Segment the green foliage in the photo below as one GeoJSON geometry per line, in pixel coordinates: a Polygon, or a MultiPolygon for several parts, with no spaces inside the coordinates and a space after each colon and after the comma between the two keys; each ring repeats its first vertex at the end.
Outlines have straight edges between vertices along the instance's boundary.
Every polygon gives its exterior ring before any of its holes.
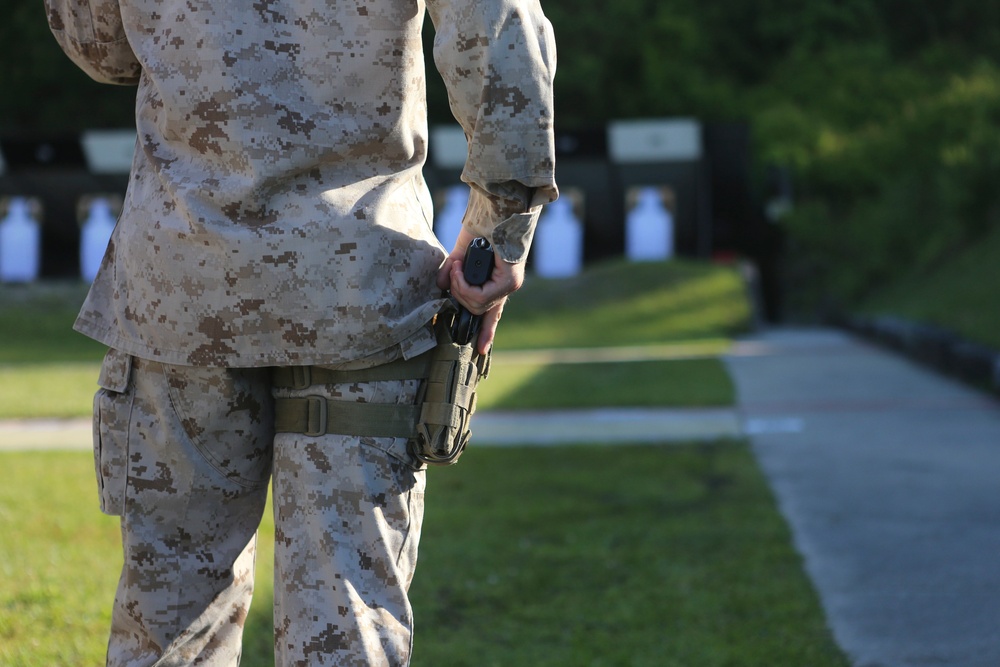
{"type": "MultiPolygon", "coordinates": [[[[927,270],[1000,224],[1000,129],[1000,4],[978,0],[816,0],[702,1],[696,0],[542,0],[560,45],[556,90],[557,125],[562,128],[598,126],[617,118],[681,115],[713,120],[750,120],[759,161],[794,169],[798,206],[787,223],[791,253],[789,281],[808,308],[819,302],[844,305],[863,297],[870,287],[915,267],[927,270]]],[[[37,0],[10,0],[0,35],[0,133],[68,130],[130,123],[133,90],[93,84],[60,53],[45,24],[42,6],[37,0]]],[[[429,75],[431,122],[450,122],[446,93],[438,76],[429,75]]]]}
{"type": "Polygon", "coordinates": [[[797,303],[808,308],[848,306],[878,285],[916,267],[927,271],[1000,224],[1000,79],[1000,5],[963,0],[949,3],[857,0],[802,3],[789,0],[699,3],[692,0],[625,0],[603,8],[585,1],[545,0],[562,48],[557,84],[558,119],[562,125],[590,125],[617,117],[684,114],[708,120],[746,119],[752,123],[759,161],[793,168],[797,189],[797,208],[787,223],[790,250],[788,284],[797,303]]]}
{"type": "Polygon", "coordinates": [[[1000,227],[997,227],[967,251],[948,259],[930,271],[911,271],[862,303],[860,310],[867,315],[895,315],[949,329],[968,339],[1000,349],[1000,310],[997,306],[998,270],[1000,266],[1000,227]]]}
{"type": "MultiPolygon", "coordinates": [[[[803,187],[798,208],[788,221],[795,243],[797,262],[793,268],[799,282],[814,290],[805,295],[811,302],[824,297],[837,306],[856,302],[887,281],[914,270],[927,271],[974,242],[1000,224],[1000,191],[994,187],[1000,177],[1000,67],[983,59],[964,70],[935,73],[932,67],[890,67],[881,57],[871,53],[869,89],[856,92],[867,99],[880,87],[899,105],[895,113],[878,104],[865,122],[844,117],[832,99],[828,119],[807,143],[785,144],[776,140],[771,144],[796,160],[803,187]],[[938,80],[934,86],[925,86],[929,77],[938,80]]],[[[762,127],[777,132],[776,123],[762,127]]]]}
{"type": "Polygon", "coordinates": [[[87,128],[128,127],[133,124],[135,89],[98,84],[87,77],[61,52],[47,26],[44,4],[39,0],[7,0],[4,5],[4,19],[0,24],[0,108],[0,134],[33,133],[49,136],[63,132],[74,132],[87,128]]]}
{"type": "MultiPolygon", "coordinates": [[[[780,71],[789,61],[818,66],[809,78],[833,89],[850,78],[850,70],[828,70],[821,65],[825,53],[878,46],[893,63],[945,44],[963,54],[996,54],[1000,46],[1000,10],[993,4],[964,0],[956,2],[868,0],[802,2],[787,0],[700,2],[696,0],[621,0],[611,3],[588,0],[544,0],[543,6],[554,27],[560,47],[556,94],[560,126],[592,126],[614,118],[681,114],[710,118],[742,118],[759,113],[752,99],[760,91],[775,101],[791,91],[782,91],[780,71]]],[[[0,57],[7,65],[0,72],[0,130],[69,128],[129,124],[133,91],[92,83],[62,55],[47,28],[42,4],[33,0],[11,0],[0,29],[0,57]]],[[[448,120],[446,97],[437,77],[431,76],[431,110],[437,121],[448,120]]],[[[874,99],[853,100],[859,109],[874,99]]],[[[428,27],[426,43],[433,37],[428,27]]]]}

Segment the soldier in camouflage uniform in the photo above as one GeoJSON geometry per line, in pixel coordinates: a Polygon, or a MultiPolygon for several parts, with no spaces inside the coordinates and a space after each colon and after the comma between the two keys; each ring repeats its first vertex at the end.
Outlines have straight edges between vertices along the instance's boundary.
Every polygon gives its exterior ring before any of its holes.
{"type": "Polygon", "coordinates": [[[271,387],[271,367],[369,368],[421,354],[436,345],[430,322],[441,307],[445,287],[474,312],[486,314],[478,347],[488,349],[506,295],[518,288],[540,206],[555,199],[551,85],[556,57],[551,28],[536,0],[267,0],[241,4],[202,0],[45,0],[51,29],[65,52],[93,79],[137,87],[137,144],[124,210],[75,328],[109,346],[95,402],[95,450],[103,511],[122,518],[124,565],[114,607],[108,665],[237,665],[253,584],[256,532],[271,481],[275,515],[275,652],[277,665],[406,665],[412,647],[412,620],[407,591],[414,570],[423,510],[425,470],[408,452],[405,438],[274,433],[274,400],[306,391],[342,402],[413,403],[417,380],[340,382],[301,389],[271,387]],[[436,26],[434,60],[447,85],[451,106],[470,143],[463,178],[472,188],[462,236],[449,256],[432,235],[429,193],[420,173],[428,149],[421,30],[425,9],[436,26]],[[499,259],[493,279],[482,288],[470,287],[461,276],[460,258],[473,235],[490,238],[499,259]]]}

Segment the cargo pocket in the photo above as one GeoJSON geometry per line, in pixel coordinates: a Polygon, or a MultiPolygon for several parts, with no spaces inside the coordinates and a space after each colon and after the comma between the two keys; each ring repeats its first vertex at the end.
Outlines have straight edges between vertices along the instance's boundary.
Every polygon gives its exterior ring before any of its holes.
{"type": "Polygon", "coordinates": [[[268,369],[195,367],[162,364],[164,395],[169,397],[170,419],[183,430],[183,434],[208,465],[225,481],[245,489],[256,490],[266,486],[270,478],[274,430],[272,405],[268,369]]]}
{"type": "Polygon", "coordinates": [[[123,515],[127,473],[128,439],[134,394],[130,379],[132,363],[132,356],[111,348],[104,358],[98,383],[100,388],[94,398],[94,454],[101,509],[105,514],[119,516],[123,515]]]}

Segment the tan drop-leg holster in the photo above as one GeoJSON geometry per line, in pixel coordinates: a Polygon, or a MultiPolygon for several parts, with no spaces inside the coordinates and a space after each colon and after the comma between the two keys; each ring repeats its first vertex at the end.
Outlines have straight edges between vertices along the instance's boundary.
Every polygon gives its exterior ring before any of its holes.
{"type": "Polygon", "coordinates": [[[438,345],[431,350],[411,359],[397,361],[367,369],[342,371],[313,367],[286,367],[275,369],[273,379],[274,386],[301,389],[320,384],[420,379],[421,385],[414,405],[363,403],[327,399],[319,395],[275,400],[275,432],[294,432],[316,437],[329,433],[359,436],[409,438],[409,452],[420,461],[433,465],[455,464],[471,438],[471,418],[476,408],[476,391],[479,381],[488,376],[491,355],[479,355],[472,344],[460,345],[453,341],[450,329],[451,313],[441,313],[435,323],[438,345]]]}

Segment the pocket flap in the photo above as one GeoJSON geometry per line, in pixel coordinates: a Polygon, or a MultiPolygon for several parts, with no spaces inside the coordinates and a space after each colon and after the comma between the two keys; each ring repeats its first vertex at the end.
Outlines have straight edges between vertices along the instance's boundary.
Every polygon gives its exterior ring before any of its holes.
{"type": "Polygon", "coordinates": [[[132,365],[132,355],[113,349],[109,349],[104,358],[102,365],[98,383],[101,388],[118,393],[122,393],[127,389],[132,365]]]}

